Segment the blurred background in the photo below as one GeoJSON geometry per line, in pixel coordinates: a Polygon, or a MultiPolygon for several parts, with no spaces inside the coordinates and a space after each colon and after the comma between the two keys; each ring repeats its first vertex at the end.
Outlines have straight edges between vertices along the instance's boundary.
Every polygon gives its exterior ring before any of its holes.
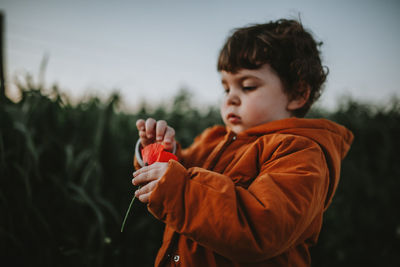
{"type": "Polygon", "coordinates": [[[399,266],[400,236],[400,187],[399,154],[400,118],[399,85],[400,53],[399,49],[400,3],[394,0],[372,1],[196,1],[45,1],[2,0],[0,7],[3,17],[1,31],[1,71],[4,75],[0,93],[0,259],[11,259],[15,266],[152,266],[161,238],[163,226],[152,217],[141,203],[135,202],[124,232],[120,233],[121,224],[134,190],[131,184],[133,149],[137,136],[135,121],[139,118],[152,117],[166,120],[177,130],[177,139],[187,147],[196,135],[210,126],[220,122],[218,107],[223,92],[215,66],[218,53],[230,31],[235,28],[282,18],[300,18],[306,28],[311,30],[318,41],[323,41],[322,58],[330,72],[323,96],[308,117],[324,117],[345,125],[355,134],[355,141],[342,167],[342,179],[333,203],[326,213],[319,244],[312,250],[313,266],[399,266]]]}
{"type": "Polygon", "coordinates": [[[57,83],[63,91],[75,99],[92,94],[106,96],[112,91],[119,92],[127,109],[133,109],[144,99],[159,103],[163,99],[175,94],[182,86],[194,93],[194,101],[199,105],[216,104],[223,92],[216,69],[216,60],[220,49],[232,29],[254,23],[261,23],[282,18],[300,18],[306,28],[310,29],[318,41],[324,42],[322,49],[323,63],[330,68],[326,90],[319,104],[325,107],[334,108],[338,99],[345,95],[350,95],[359,100],[384,102],[398,92],[400,61],[400,55],[398,51],[400,21],[399,16],[400,4],[398,0],[302,1],[266,1],[262,0],[240,1],[235,0],[199,1],[169,0],[123,1],[87,0],[83,1],[35,0],[1,0],[0,8],[6,13],[6,55],[8,94],[18,98],[18,92],[12,80],[28,73],[37,75],[41,61],[46,57],[47,65],[44,81],[49,84],[57,83]]]}

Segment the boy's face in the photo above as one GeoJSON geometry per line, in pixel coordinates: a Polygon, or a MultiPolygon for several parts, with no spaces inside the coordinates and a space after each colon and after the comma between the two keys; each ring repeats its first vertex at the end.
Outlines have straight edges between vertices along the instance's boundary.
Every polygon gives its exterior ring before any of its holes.
{"type": "Polygon", "coordinates": [[[242,69],[235,73],[221,71],[221,78],[223,86],[225,90],[225,96],[221,108],[221,115],[226,126],[230,128],[233,132],[238,133],[242,132],[252,127],[276,120],[292,117],[288,109],[289,101],[287,96],[284,92],[284,87],[279,77],[269,65],[265,64],[261,68],[254,70],[246,69],[242,69]]]}

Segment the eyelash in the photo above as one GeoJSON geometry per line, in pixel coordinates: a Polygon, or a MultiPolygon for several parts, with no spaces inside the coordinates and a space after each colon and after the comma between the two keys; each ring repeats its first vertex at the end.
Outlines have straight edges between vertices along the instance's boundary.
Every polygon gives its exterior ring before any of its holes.
{"type": "MultiPolygon", "coordinates": [[[[242,87],[242,90],[245,92],[252,91],[256,89],[258,87],[254,86],[245,86],[247,87],[242,87]]],[[[228,94],[230,90],[229,88],[225,88],[224,91],[225,94],[228,94]]]]}
{"type": "Polygon", "coordinates": [[[247,87],[243,87],[242,90],[245,91],[251,91],[257,88],[255,87],[257,86],[245,86],[247,87]]]}

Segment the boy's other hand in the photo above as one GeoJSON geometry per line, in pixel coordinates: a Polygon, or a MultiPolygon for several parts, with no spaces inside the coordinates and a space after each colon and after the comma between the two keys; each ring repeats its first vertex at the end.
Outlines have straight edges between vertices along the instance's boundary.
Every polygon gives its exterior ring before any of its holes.
{"type": "Polygon", "coordinates": [[[151,194],[154,189],[158,183],[165,173],[168,167],[168,163],[162,162],[157,162],[151,165],[146,166],[133,173],[132,184],[136,186],[141,185],[142,187],[135,192],[135,196],[143,203],[148,203],[151,194]]]}
{"type": "Polygon", "coordinates": [[[146,121],[142,119],[137,120],[136,125],[139,132],[139,136],[141,140],[142,147],[144,147],[155,142],[160,143],[164,146],[165,150],[171,152],[176,144],[175,137],[175,131],[172,127],[168,126],[166,121],[162,120],[157,121],[152,118],[148,118],[146,121]]]}

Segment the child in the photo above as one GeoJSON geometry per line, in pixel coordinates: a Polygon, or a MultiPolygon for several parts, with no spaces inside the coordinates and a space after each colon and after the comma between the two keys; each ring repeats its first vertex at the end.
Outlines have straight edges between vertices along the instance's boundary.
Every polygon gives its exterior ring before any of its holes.
{"type": "Polygon", "coordinates": [[[148,204],[148,210],[158,219],[166,224],[162,245],[156,259],[155,266],[311,266],[309,247],[316,244],[321,227],[323,214],[331,202],[339,180],[340,164],[349,149],[353,136],[346,128],[324,119],[302,119],[318,96],[327,74],[321,65],[317,43],[299,22],[291,20],[279,20],[274,22],[242,28],[235,31],[220,51],[218,67],[225,92],[221,113],[225,126],[216,126],[204,131],[189,148],[181,150],[174,138],[176,132],[164,122],[151,119],[137,121],[140,139],[137,146],[133,184],[143,186],[135,192],[140,201],[148,204]],[[144,147],[154,142],[162,143],[169,152],[175,149],[179,162],[171,160],[167,163],[157,163],[141,168],[140,147],[144,147]]]}

